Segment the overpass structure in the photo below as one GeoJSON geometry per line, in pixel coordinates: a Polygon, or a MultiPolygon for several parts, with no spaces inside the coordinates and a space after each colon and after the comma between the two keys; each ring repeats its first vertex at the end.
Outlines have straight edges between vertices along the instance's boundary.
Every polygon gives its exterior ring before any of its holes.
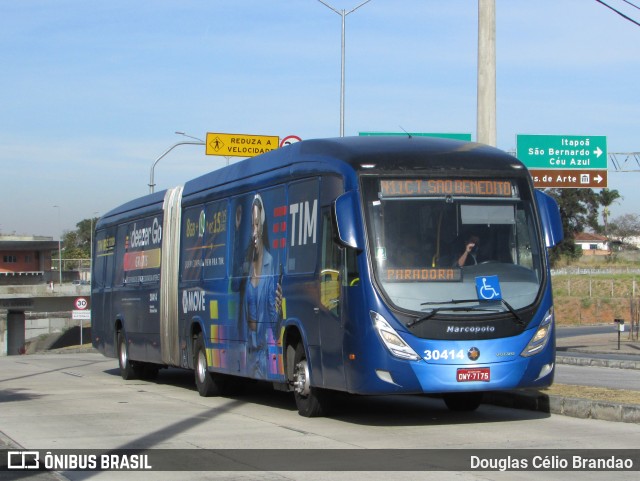
{"type": "Polygon", "coordinates": [[[65,284],[52,286],[48,284],[39,284],[35,285],[13,286],[0,286],[0,356],[20,354],[24,352],[25,343],[32,333],[38,333],[37,326],[27,325],[27,315],[33,318],[32,313],[41,313],[44,322],[51,312],[69,321],[62,323],[70,325],[55,326],[60,330],[71,326],[72,322],[76,325],[81,322],[87,323],[88,320],[73,321],[71,313],[76,309],[76,301],[80,299],[86,299],[86,311],[90,310],[90,285],[65,284]]]}

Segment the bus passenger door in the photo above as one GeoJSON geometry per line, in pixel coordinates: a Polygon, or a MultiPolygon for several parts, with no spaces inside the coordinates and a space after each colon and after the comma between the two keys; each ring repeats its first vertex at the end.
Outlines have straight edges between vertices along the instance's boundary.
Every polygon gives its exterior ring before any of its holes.
{"type": "Polygon", "coordinates": [[[343,354],[344,332],[342,318],[343,307],[342,302],[342,281],[344,277],[344,249],[341,249],[335,241],[335,231],[331,218],[331,208],[324,208],[322,212],[321,231],[321,259],[319,276],[320,304],[315,310],[319,327],[323,374],[325,388],[345,389],[344,359],[343,354]]]}

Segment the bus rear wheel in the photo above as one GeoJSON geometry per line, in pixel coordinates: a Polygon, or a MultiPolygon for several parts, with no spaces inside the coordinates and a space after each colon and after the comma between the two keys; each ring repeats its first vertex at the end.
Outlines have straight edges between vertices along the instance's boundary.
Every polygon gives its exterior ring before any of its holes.
{"type": "Polygon", "coordinates": [[[468,412],[476,410],[480,405],[483,399],[483,392],[467,392],[465,393],[450,393],[443,396],[444,401],[449,410],[457,412],[468,412]]]}
{"type": "Polygon", "coordinates": [[[310,386],[310,379],[309,366],[304,347],[301,342],[297,344],[295,351],[293,377],[293,383],[295,400],[298,411],[301,416],[308,417],[316,417],[326,415],[328,404],[328,394],[322,389],[310,386]]]}
{"type": "Polygon", "coordinates": [[[119,330],[118,335],[118,353],[119,365],[121,377],[125,380],[130,380],[135,378],[136,374],[131,361],[129,359],[126,338],[123,332],[119,330]]]}

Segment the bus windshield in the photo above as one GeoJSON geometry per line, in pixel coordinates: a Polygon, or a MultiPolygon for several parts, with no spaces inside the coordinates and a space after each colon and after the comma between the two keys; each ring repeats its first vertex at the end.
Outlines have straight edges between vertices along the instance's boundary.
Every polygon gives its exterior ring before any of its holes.
{"type": "Polygon", "coordinates": [[[377,176],[362,178],[368,241],[376,282],[386,299],[397,308],[423,314],[435,313],[439,316],[456,315],[486,315],[488,311],[519,310],[535,302],[542,284],[544,248],[541,244],[533,207],[533,194],[525,179],[429,178],[386,178],[377,176]]]}

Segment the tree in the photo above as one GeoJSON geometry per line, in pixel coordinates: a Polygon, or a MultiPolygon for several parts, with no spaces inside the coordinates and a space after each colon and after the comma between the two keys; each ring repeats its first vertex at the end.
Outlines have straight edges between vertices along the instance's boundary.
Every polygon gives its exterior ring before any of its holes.
{"type": "Polygon", "coordinates": [[[94,218],[92,219],[86,219],[82,220],[76,224],[77,229],[72,231],[66,231],[62,236],[63,250],[62,255],[63,259],[89,259],[91,255],[91,250],[92,230],[95,226],[98,218],[94,218]]]}
{"type": "Polygon", "coordinates": [[[596,231],[598,230],[598,224],[597,217],[599,202],[598,197],[592,189],[550,189],[546,192],[553,197],[558,204],[561,216],[563,227],[564,239],[551,253],[552,262],[556,262],[561,255],[565,255],[572,258],[579,258],[583,252],[575,246],[575,234],[583,231],[588,227],[596,231]]]}
{"type": "Polygon", "coordinates": [[[608,218],[610,213],[609,208],[613,203],[622,197],[617,190],[610,190],[607,188],[603,188],[597,196],[598,201],[603,208],[602,217],[603,217],[604,231],[603,230],[604,235],[608,237],[608,218]]]}
{"type": "Polygon", "coordinates": [[[575,247],[575,235],[588,229],[594,232],[602,232],[608,236],[609,226],[608,218],[610,214],[609,207],[617,200],[622,198],[617,190],[611,190],[604,188],[597,194],[591,189],[550,189],[546,192],[553,197],[558,203],[563,224],[564,239],[551,253],[552,262],[556,262],[561,255],[565,255],[571,258],[579,258],[582,254],[582,250],[575,247]],[[598,224],[598,210],[600,206],[604,206],[603,213],[604,228],[598,224]]]}
{"type": "Polygon", "coordinates": [[[630,237],[640,236],[640,217],[636,214],[625,214],[612,220],[610,227],[611,236],[623,244],[627,243],[630,237]]]}

